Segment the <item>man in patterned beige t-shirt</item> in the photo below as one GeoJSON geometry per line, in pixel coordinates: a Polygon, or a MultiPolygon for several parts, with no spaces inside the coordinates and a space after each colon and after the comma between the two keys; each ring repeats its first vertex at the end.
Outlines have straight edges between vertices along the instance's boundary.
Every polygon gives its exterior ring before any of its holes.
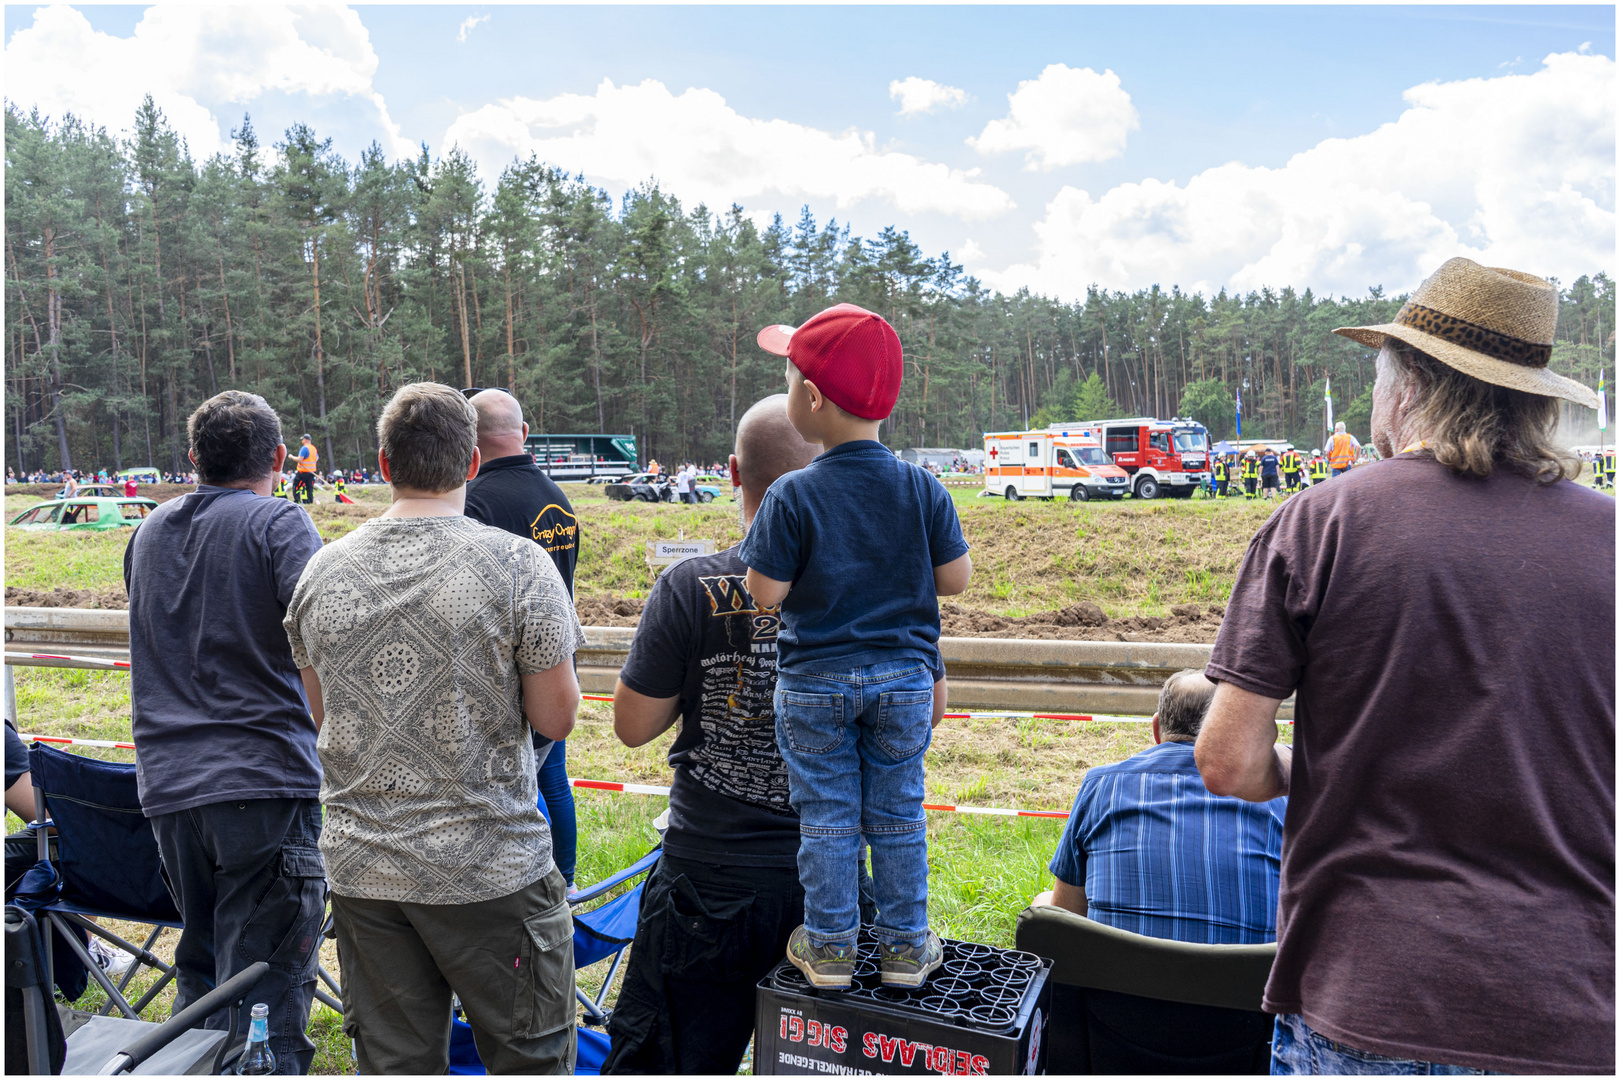
{"type": "Polygon", "coordinates": [[[300,580],[284,621],[317,726],[326,819],[321,842],[332,892],[346,1017],[361,1073],[442,1073],[447,1069],[451,993],[458,995],[488,1071],[572,1073],[574,1062],[572,928],[564,880],[553,864],[549,828],[538,810],[531,730],[562,740],[574,725],[579,693],[570,658],[584,640],[569,595],[548,555],[536,544],[463,517],[466,481],[477,474],[476,414],[459,392],[437,383],[401,387],[379,419],[380,468],[393,487],[391,508],[315,555],[300,580]]]}

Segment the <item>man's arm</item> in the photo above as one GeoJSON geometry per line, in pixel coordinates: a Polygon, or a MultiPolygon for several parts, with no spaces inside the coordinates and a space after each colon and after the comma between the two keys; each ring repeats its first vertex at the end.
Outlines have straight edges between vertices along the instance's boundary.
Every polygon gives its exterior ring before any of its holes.
{"type": "Polygon", "coordinates": [[[310,712],[316,730],[320,732],[324,719],[324,704],[322,687],[316,670],[312,666],[298,669],[303,683],[310,712]]]}
{"type": "Polygon", "coordinates": [[[1083,887],[1070,884],[1054,877],[1054,889],[1036,895],[1031,906],[1056,906],[1083,916],[1087,914],[1088,908],[1087,900],[1083,887]]]}
{"type": "Polygon", "coordinates": [[[1207,789],[1217,796],[1234,796],[1250,802],[1265,802],[1288,793],[1291,764],[1291,746],[1277,746],[1276,712],[1281,701],[1245,691],[1227,682],[1219,682],[1195,745],[1195,759],[1207,789]]]}
{"type": "Polygon", "coordinates": [[[579,688],[570,655],[552,667],[533,674],[521,674],[523,709],[529,725],[541,735],[556,741],[565,739],[575,726],[579,697],[579,688]]]}
{"type": "Polygon", "coordinates": [[[640,693],[628,687],[621,679],[616,684],[614,698],[614,733],[625,746],[633,748],[642,746],[661,735],[671,727],[679,715],[679,695],[666,698],[655,698],[640,693]]]}
{"type": "Polygon", "coordinates": [[[779,606],[786,598],[791,588],[791,582],[776,581],[749,567],[746,577],[746,588],[761,608],[773,608],[779,606]]]}
{"type": "Polygon", "coordinates": [[[970,554],[965,553],[955,559],[942,565],[934,567],[933,571],[937,596],[951,596],[958,595],[965,591],[971,578],[972,566],[970,554]]]}

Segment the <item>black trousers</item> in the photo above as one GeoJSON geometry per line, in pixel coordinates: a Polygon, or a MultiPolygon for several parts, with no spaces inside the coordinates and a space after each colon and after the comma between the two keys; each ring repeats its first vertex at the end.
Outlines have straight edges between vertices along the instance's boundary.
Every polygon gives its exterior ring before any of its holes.
{"type": "Polygon", "coordinates": [[[298,503],[313,503],[313,489],[314,477],[313,473],[299,472],[294,475],[293,492],[293,502],[298,503]]]}
{"type": "MultiPolygon", "coordinates": [[[[322,818],[320,804],[316,799],[260,799],[210,804],[151,818],[169,887],[185,924],[175,953],[177,993],[172,1010],[176,1014],[216,986],[257,961],[267,961],[271,968],[244,1004],[238,1030],[246,1033],[252,1004],[268,1004],[270,1043],[280,1073],[308,1073],[316,1047],[306,1034],[316,983],[317,955],[326,902],[325,872],[318,846],[322,818]]],[[[229,1015],[223,1010],[207,1021],[206,1028],[228,1029],[229,1015]]]]}
{"type": "Polygon", "coordinates": [[[803,921],[803,893],[797,868],[720,867],[665,855],[654,869],[643,892],[637,932],[608,1029],[612,1045],[602,1073],[735,1074],[754,1030],[754,985],[783,958],[789,934],[803,921]]]}
{"type": "MultiPolygon", "coordinates": [[[[721,866],[665,855],[651,874],[643,893],[637,930],[615,1008],[607,1026],[612,1045],[602,1074],[736,1074],[755,1027],[755,984],[783,960],[789,935],[804,921],[804,895],[797,868],[721,866]]],[[[862,922],[870,925],[875,915],[863,851],[859,887],[862,922]]]]}

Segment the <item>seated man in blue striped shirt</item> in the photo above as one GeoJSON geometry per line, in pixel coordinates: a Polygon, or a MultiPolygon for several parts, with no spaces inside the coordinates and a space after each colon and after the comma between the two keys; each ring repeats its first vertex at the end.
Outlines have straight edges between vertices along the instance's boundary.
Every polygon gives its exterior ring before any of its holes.
{"type": "Polygon", "coordinates": [[[1162,689],[1152,727],[1156,745],[1124,761],[1091,769],[1084,777],[1069,820],[1049,867],[1056,877],[1054,889],[1034,901],[1066,908],[1104,924],[1148,936],[1193,943],[1248,944],[1275,941],[1281,844],[1287,798],[1258,803],[1209,794],[1194,761],[1194,743],[1215,689],[1198,669],[1186,669],[1171,676],[1162,689]]]}

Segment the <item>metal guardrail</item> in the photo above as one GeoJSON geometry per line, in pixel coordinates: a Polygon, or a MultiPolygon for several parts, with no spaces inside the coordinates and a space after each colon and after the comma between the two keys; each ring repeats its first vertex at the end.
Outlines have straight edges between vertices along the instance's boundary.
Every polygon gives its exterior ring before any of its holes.
{"type": "MultiPolygon", "coordinates": [[[[1211,645],[1186,644],[946,637],[939,642],[949,681],[950,707],[954,710],[989,710],[1144,715],[1154,712],[1159,687],[1172,672],[1185,668],[1201,668],[1208,662],[1211,645]]],[[[82,667],[75,661],[33,658],[27,654],[58,653],[128,661],[128,613],[119,610],[7,607],[4,614],[8,666],[82,667]]],[[[633,627],[585,627],[586,643],[577,656],[580,685],[586,693],[611,693],[636,631],[633,627]]],[[[1279,717],[1292,718],[1292,703],[1285,701],[1279,717]]]]}

